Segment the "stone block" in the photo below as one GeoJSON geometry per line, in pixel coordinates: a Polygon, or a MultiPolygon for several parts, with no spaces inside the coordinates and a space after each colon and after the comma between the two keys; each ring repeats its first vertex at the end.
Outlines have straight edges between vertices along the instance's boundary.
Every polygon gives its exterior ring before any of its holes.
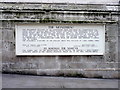
{"type": "Polygon", "coordinates": [[[120,35],[118,38],[118,59],[120,63],[120,35]]]}
{"type": "Polygon", "coordinates": [[[105,68],[103,69],[108,68],[113,68],[111,69],[116,68],[118,68],[118,62],[107,62],[105,63],[97,63],[97,68],[103,68],[101,69],[105,68]]]}
{"type": "Polygon", "coordinates": [[[29,69],[30,70],[35,69],[39,69],[38,64],[39,63],[34,63],[30,62],[32,63],[24,62],[26,63],[20,62],[16,62],[9,64],[9,67],[12,69],[29,69]]]}
{"type": "Polygon", "coordinates": [[[10,62],[8,63],[14,62],[16,62],[20,59],[15,56],[15,52],[11,52],[3,50],[2,51],[2,61],[5,62],[10,62]]]}
{"type": "Polygon", "coordinates": [[[8,41],[15,41],[15,31],[13,29],[12,31],[10,30],[7,31],[9,38],[8,36],[8,41]]]}
{"type": "Polygon", "coordinates": [[[47,75],[51,75],[49,76],[55,75],[56,77],[56,75],[59,76],[60,76],[61,73],[60,70],[56,69],[38,69],[37,71],[37,75],[45,75],[43,76],[47,75]]]}
{"type": "MultiPolygon", "coordinates": [[[[72,62],[77,62],[75,63],[79,62],[77,63],[81,62],[81,56],[73,56],[72,58],[72,62]]],[[[69,60],[68,61],[69,63],[69,60]]]]}
{"type": "Polygon", "coordinates": [[[96,68],[97,68],[97,64],[99,63],[93,62],[89,63],[85,63],[87,69],[96,68]]]}
{"type": "Polygon", "coordinates": [[[79,62],[80,62],[80,60],[79,56],[59,56],[58,59],[60,66],[61,69],[69,69],[68,63],[79,62]]]}
{"type": "Polygon", "coordinates": [[[11,42],[15,41],[15,34],[14,36],[15,32],[11,30],[3,30],[2,33],[3,31],[2,38],[3,36],[3,40],[9,41],[13,41],[11,42]]]}
{"type": "Polygon", "coordinates": [[[117,48],[117,42],[109,42],[109,47],[108,45],[109,49],[109,53],[116,53],[117,49],[116,46],[117,48]]]}
{"type": "Polygon", "coordinates": [[[0,61],[2,61],[2,52],[0,52],[0,61]]]}
{"type": "Polygon", "coordinates": [[[61,63],[60,65],[60,69],[70,69],[70,68],[67,63],[61,63]]]}
{"type": "Polygon", "coordinates": [[[118,36],[120,36],[120,25],[118,28],[118,36]]]}
{"type": "Polygon", "coordinates": [[[44,69],[59,69],[60,68],[60,64],[58,60],[57,61],[55,57],[44,57],[44,62],[45,62],[43,67],[41,68],[44,69]]]}
{"type": "Polygon", "coordinates": [[[89,62],[87,63],[70,63],[65,66],[67,67],[62,67],[62,69],[84,69],[82,70],[87,69],[93,69],[106,68],[118,68],[118,63],[116,62],[90,62],[92,63],[89,62]]]}
{"type": "Polygon", "coordinates": [[[83,71],[83,73],[85,76],[86,77],[90,77],[103,78],[119,78],[118,73],[118,71],[107,71],[103,69],[103,72],[102,70],[100,71],[93,71],[95,70],[91,71],[83,71]]]}
{"type": "Polygon", "coordinates": [[[67,62],[65,63],[69,62],[72,62],[73,60],[72,56],[67,56],[69,55],[65,56],[59,56],[58,59],[59,61],[64,63],[67,62]]]}
{"type": "Polygon", "coordinates": [[[14,28],[15,26],[14,22],[13,21],[7,22],[9,21],[2,21],[2,27],[9,28],[14,28]]]}
{"type": "Polygon", "coordinates": [[[108,42],[117,42],[117,36],[110,36],[109,35],[107,43],[108,42]]]}
{"type": "Polygon", "coordinates": [[[107,53],[106,52],[105,57],[106,62],[118,62],[118,60],[116,54],[117,53],[107,53]]]}
{"type": "Polygon", "coordinates": [[[109,24],[110,25],[106,25],[106,28],[107,36],[117,36],[118,32],[117,34],[118,30],[118,25],[114,24],[113,25],[109,24]]]}
{"type": "Polygon", "coordinates": [[[17,58],[15,57],[16,60],[18,57],[19,59],[12,67],[16,68],[19,69],[17,68],[28,69],[56,69],[60,68],[59,62],[54,58],[56,57],[46,57],[48,56],[44,57],[20,57],[18,56],[17,58]]]}
{"type": "Polygon", "coordinates": [[[0,53],[2,53],[2,41],[0,39],[0,53]]]}
{"type": "Polygon", "coordinates": [[[88,67],[86,63],[68,63],[67,67],[70,69],[83,69],[88,67]]]}
{"type": "Polygon", "coordinates": [[[83,63],[90,62],[88,63],[97,62],[104,62],[105,60],[104,61],[104,56],[100,56],[96,55],[95,56],[91,55],[86,55],[88,56],[81,56],[80,60],[81,58],[81,63],[83,63]]]}
{"type": "Polygon", "coordinates": [[[110,50],[109,46],[109,42],[105,42],[105,53],[109,53],[110,50]]]}
{"type": "Polygon", "coordinates": [[[5,31],[2,31],[2,36],[3,40],[8,40],[9,37],[8,34],[7,30],[3,30],[5,31]]]}
{"type": "Polygon", "coordinates": [[[3,41],[2,45],[4,46],[2,46],[3,50],[8,51],[15,51],[15,42],[3,41]]]}
{"type": "Polygon", "coordinates": [[[0,40],[2,40],[2,30],[0,30],[0,40]]]}

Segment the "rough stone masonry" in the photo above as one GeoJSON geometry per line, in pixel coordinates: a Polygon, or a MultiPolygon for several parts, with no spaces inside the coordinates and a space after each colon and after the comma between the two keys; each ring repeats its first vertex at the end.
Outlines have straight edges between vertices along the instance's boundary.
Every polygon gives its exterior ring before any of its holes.
{"type": "Polygon", "coordinates": [[[0,6],[0,22],[1,20],[2,24],[0,27],[0,36],[2,36],[2,38],[0,38],[0,53],[2,53],[1,58],[2,56],[2,72],[5,73],[14,73],[25,74],[40,75],[44,75],[65,76],[82,77],[86,77],[107,78],[120,78],[119,74],[118,76],[118,71],[120,70],[118,66],[120,57],[119,52],[120,54],[120,47],[119,49],[120,39],[120,29],[119,22],[120,18],[119,9],[119,4],[80,4],[68,3],[70,4],[64,3],[12,3],[2,3],[1,1],[0,6]],[[65,56],[57,55],[43,56],[45,55],[39,56],[16,56],[15,51],[16,42],[15,41],[15,30],[15,25],[19,23],[20,24],[54,24],[52,23],[62,24],[105,24],[105,54],[103,55],[69,55],[65,56]]]}

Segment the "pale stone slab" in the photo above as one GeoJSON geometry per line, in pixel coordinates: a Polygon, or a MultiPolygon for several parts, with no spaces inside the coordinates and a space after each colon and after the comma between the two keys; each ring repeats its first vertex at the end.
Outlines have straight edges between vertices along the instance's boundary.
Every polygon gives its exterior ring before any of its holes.
{"type": "Polygon", "coordinates": [[[105,51],[104,52],[105,44],[105,28],[103,24],[66,24],[45,24],[27,25],[23,24],[25,25],[16,25],[16,55],[103,55],[105,51]]]}

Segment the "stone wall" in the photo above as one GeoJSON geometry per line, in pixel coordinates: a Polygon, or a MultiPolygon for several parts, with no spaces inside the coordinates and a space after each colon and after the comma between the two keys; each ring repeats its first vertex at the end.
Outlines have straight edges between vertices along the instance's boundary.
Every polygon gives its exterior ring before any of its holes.
{"type": "MultiPolygon", "coordinates": [[[[2,70],[2,29],[0,29],[0,73],[2,70]]],[[[0,27],[2,27],[2,21],[0,21],[0,27]]],[[[0,14],[2,14],[1,11],[0,14]]]]}
{"type": "Polygon", "coordinates": [[[108,78],[119,78],[118,71],[119,71],[118,64],[119,63],[118,58],[118,51],[120,51],[120,49],[118,49],[119,44],[118,43],[118,36],[119,32],[118,34],[118,19],[119,15],[118,10],[119,5],[117,4],[78,4],[54,3],[53,4],[47,3],[0,3],[0,12],[3,14],[0,14],[0,21],[2,21],[2,25],[0,28],[0,34],[2,34],[2,41],[0,38],[0,45],[3,44],[0,47],[0,51],[2,51],[2,72],[7,73],[31,74],[38,75],[47,75],[64,76],[68,76],[87,77],[108,78]],[[100,23],[105,24],[105,54],[103,55],[94,55],[96,56],[90,55],[86,55],[82,56],[78,55],[74,56],[43,56],[16,56],[15,53],[15,25],[19,23],[26,24],[32,23],[36,24],[41,23],[47,24],[45,23],[57,23],[59,24],[64,23],[64,24],[68,23],[87,24],[91,23],[94,24],[98,24],[100,23]]]}

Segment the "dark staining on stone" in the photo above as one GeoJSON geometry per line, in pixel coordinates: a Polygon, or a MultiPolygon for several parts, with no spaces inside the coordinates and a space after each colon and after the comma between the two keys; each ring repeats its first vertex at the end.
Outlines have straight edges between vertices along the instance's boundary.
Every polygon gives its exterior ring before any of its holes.
{"type": "Polygon", "coordinates": [[[75,72],[67,73],[59,72],[55,75],[61,77],[78,77],[82,78],[86,77],[84,74],[75,72]]]}
{"type": "Polygon", "coordinates": [[[94,75],[94,78],[100,78],[100,79],[104,77],[100,75],[94,75]]]}
{"type": "Polygon", "coordinates": [[[27,75],[36,75],[37,74],[36,71],[31,71],[19,70],[11,70],[13,71],[9,70],[2,70],[2,73],[7,74],[14,74],[27,75]]]}
{"type": "Polygon", "coordinates": [[[109,40],[108,36],[105,36],[105,42],[108,42],[109,40]]]}
{"type": "Polygon", "coordinates": [[[81,73],[72,73],[65,75],[68,77],[75,77],[86,78],[84,77],[86,76],[81,73]]]}
{"type": "Polygon", "coordinates": [[[90,55],[86,55],[88,58],[93,56],[90,55]]]}
{"type": "Polygon", "coordinates": [[[14,40],[16,36],[15,31],[14,29],[14,40]]]}

